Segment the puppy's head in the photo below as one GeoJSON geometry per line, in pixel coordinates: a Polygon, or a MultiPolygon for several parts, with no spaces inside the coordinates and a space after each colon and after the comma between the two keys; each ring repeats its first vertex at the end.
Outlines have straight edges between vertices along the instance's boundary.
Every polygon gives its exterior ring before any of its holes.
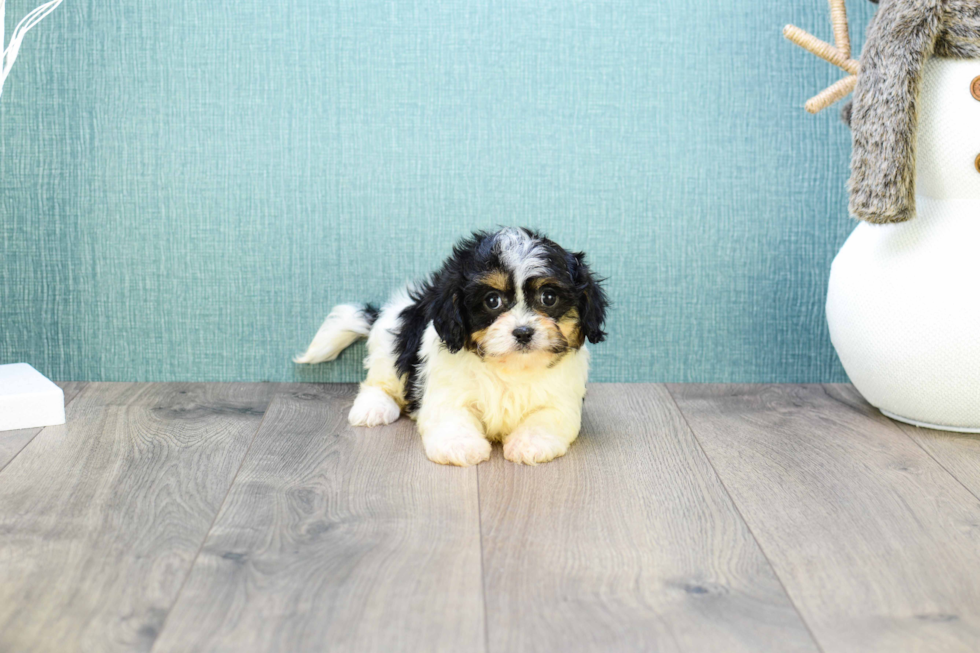
{"type": "Polygon", "coordinates": [[[529,230],[508,228],[494,233],[479,232],[456,245],[453,254],[433,279],[430,291],[430,315],[437,333],[452,353],[465,348],[486,359],[513,359],[550,364],[569,351],[580,348],[586,339],[594,343],[602,341],[607,299],[598,279],[594,277],[584,260],[584,254],[568,252],[552,241],[529,230]]]}

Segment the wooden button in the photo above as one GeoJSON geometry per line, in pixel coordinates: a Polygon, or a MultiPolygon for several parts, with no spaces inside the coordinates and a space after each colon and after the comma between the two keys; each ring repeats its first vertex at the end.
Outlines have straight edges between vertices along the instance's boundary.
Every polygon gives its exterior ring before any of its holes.
{"type": "Polygon", "coordinates": [[[971,83],[971,93],[974,99],[980,101],[980,76],[976,76],[971,83]]]}
{"type": "Polygon", "coordinates": [[[979,154],[975,160],[975,167],[979,173],[980,171],[980,156],[979,154]]]}

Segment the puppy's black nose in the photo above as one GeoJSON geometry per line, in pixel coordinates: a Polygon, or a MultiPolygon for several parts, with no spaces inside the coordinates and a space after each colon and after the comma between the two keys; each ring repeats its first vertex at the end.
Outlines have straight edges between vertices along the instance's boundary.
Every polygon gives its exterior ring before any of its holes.
{"type": "Polygon", "coordinates": [[[519,344],[524,345],[528,344],[534,336],[534,328],[527,326],[521,326],[514,329],[512,333],[515,339],[519,344]]]}

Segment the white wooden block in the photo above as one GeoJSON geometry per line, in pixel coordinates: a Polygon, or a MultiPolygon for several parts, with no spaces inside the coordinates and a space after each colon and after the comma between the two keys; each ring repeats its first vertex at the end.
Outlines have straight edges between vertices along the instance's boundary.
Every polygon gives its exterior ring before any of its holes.
{"type": "Polygon", "coordinates": [[[64,393],[60,388],[27,363],[0,365],[0,431],[40,427],[65,423],[65,412],[64,393]]]}

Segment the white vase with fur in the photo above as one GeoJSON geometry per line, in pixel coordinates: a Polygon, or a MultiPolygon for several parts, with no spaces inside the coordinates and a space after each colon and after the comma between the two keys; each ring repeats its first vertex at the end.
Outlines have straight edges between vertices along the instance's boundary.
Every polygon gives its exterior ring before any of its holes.
{"type": "Polygon", "coordinates": [[[868,401],[890,417],[914,424],[955,431],[980,432],[980,255],[980,17],[975,0],[883,0],[869,25],[860,61],[852,59],[845,0],[829,0],[834,43],[830,44],[791,24],[783,30],[789,40],[851,74],[807,102],[806,109],[815,114],[854,91],[854,100],[842,113],[852,130],[851,176],[849,182],[849,213],[862,221],[848,238],[832,265],[826,309],[831,338],[850,380],[868,401]]]}
{"type": "Polygon", "coordinates": [[[906,422],[950,430],[980,432],[980,101],[975,97],[980,76],[980,59],[930,58],[924,65],[919,90],[915,173],[916,217],[906,222],[887,224],[860,223],[841,249],[832,266],[827,299],[827,316],[832,340],[848,376],[864,397],[887,415],[906,422]]]}

